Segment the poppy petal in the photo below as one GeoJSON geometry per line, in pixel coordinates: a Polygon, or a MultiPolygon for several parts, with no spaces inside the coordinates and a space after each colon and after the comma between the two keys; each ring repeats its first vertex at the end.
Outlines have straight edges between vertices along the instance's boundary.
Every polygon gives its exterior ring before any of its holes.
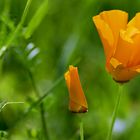
{"type": "Polygon", "coordinates": [[[116,59],[112,57],[110,61],[110,63],[113,67],[114,68],[116,69],[117,67],[122,65],[122,63],[121,63],[116,59]]]}
{"type": "Polygon", "coordinates": [[[113,34],[109,26],[107,26],[109,25],[105,23],[104,20],[101,19],[100,15],[93,17],[93,20],[95,24],[97,29],[103,45],[106,58],[107,64],[108,65],[109,60],[112,54],[113,49],[114,39],[113,34]]]}
{"type": "Polygon", "coordinates": [[[120,10],[109,10],[111,11],[106,11],[102,12],[98,15],[93,17],[93,20],[99,33],[101,40],[103,44],[106,57],[106,66],[109,71],[109,63],[110,59],[114,52],[116,48],[117,43],[119,35],[120,29],[125,29],[127,24],[128,16],[128,14],[127,13],[120,10]]]}
{"type": "Polygon", "coordinates": [[[133,67],[139,65],[140,65],[140,32],[139,30],[138,35],[137,33],[134,37],[133,35],[133,39],[132,37],[134,43],[133,43],[131,47],[133,48],[133,49],[130,56],[129,60],[128,67],[133,67]]]}
{"type": "Polygon", "coordinates": [[[71,100],[76,103],[87,108],[87,104],[85,96],[83,91],[82,88],[80,81],[80,79],[78,73],[77,67],[70,66],[69,68],[71,81],[70,84],[70,94],[71,92],[70,96],[70,100],[71,100]]]}
{"type": "Polygon", "coordinates": [[[108,71],[113,77],[116,81],[123,82],[128,81],[139,73],[140,73],[140,21],[140,12],[136,14],[134,18],[127,24],[128,16],[129,15],[125,12],[120,10],[113,10],[109,11],[105,11],[94,17],[93,16],[93,21],[94,21],[98,31],[104,47],[106,58],[106,66],[108,71]]]}
{"type": "Polygon", "coordinates": [[[105,11],[101,13],[100,14],[103,20],[108,24],[112,31],[114,38],[114,46],[115,48],[118,40],[120,29],[125,29],[127,25],[128,19],[128,14],[126,12],[119,10],[111,10],[109,11],[105,11]]]}
{"type": "Polygon", "coordinates": [[[70,101],[69,106],[69,110],[74,113],[84,113],[88,111],[87,108],[87,107],[82,106],[76,103],[71,100],[70,101]]]}
{"type": "Polygon", "coordinates": [[[112,56],[118,60],[118,61],[122,63],[124,67],[130,66],[130,63],[132,62],[130,62],[132,54],[133,53],[136,46],[135,41],[134,42],[133,38],[140,33],[136,28],[132,27],[131,27],[126,30],[122,30],[121,29],[119,38],[118,42],[115,52],[114,56],[112,56]]]}
{"type": "Polygon", "coordinates": [[[138,74],[138,73],[135,69],[135,71],[130,68],[127,68],[123,67],[123,66],[117,59],[113,58],[111,58],[110,65],[111,63],[111,68],[110,72],[112,76],[115,81],[120,83],[124,83],[128,81],[138,74]],[[115,64],[116,67],[114,67],[115,64]]]}
{"type": "Polygon", "coordinates": [[[70,89],[70,74],[68,70],[64,75],[68,89],[70,89]]]}
{"type": "Polygon", "coordinates": [[[78,73],[77,67],[69,66],[69,71],[64,74],[64,75],[66,82],[69,92],[70,99],[69,106],[70,111],[78,113],[85,112],[87,111],[88,107],[86,99],[83,91],[82,88],[80,81],[80,79],[78,73]]]}
{"type": "Polygon", "coordinates": [[[137,13],[134,18],[130,20],[127,26],[130,27],[131,26],[135,27],[140,30],[140,13],[137,13]]]}

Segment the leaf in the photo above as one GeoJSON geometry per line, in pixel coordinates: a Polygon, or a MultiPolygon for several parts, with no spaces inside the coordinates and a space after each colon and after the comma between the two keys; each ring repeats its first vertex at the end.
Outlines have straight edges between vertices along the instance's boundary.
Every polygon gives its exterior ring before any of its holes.
{"type": "Polygon", "coordinates": [[[39,25],[47,13],[48,11],[48,0],[44,0],[44,1],[41,5],[39,9],[37,11],[33,17],[30,21],[25,31],[24,35],[27,40],[33,33],[39,25]]]}

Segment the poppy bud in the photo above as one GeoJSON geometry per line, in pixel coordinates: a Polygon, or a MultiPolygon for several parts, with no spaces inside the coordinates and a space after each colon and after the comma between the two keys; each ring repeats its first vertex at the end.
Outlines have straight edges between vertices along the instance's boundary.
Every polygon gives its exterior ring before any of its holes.
{"type": "Polygon", "coordinates": [[[77,67],[75,67],[71,65],[70,67],[69,65],[69,69],[64,75],[68,89],[69,93],[70,100],[69,103],[69,110],[75,113],[82,113],[87,112],[88,108],[87,102],[85,96],[81,85],[80,80],[78,73],[78,71],[77,67]]]}

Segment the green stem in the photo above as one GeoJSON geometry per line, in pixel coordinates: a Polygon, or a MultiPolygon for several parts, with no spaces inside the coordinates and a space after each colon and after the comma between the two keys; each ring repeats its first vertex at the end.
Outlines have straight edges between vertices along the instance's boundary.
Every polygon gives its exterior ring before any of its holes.
{"type": "Polygon", "coordinates": [[[1,105],[0,108],[0,113],[4,107],[10,104],[23,104],[25,102],[3,102],[5,103],[1,105]]]}
{"type": "Polygon", "coordinates": [[[17,27],[13,33],[12,33],[5,46],[8,47],[9,47],[9,46],[13,41],[14,40],[21,29],[24,23],[27,16],[27,14],[29,10],[29,8],[31,4],[32,0],[27,0],[27,1],[23,14],[19,23],[17,27]]]}
{"type": "MultiPolygon", "coordinates": [[[[42,102],[39,107],[40,107],[40,113],[41,117],[42,129],[44,137],[45,140],[49,140],[49,136],[48,136],[46,123],[45,114],[44,103],[42,102]]],[[[40,98],[40,94],[37,87],[33,76],[31,71],[30,70],[26,68],[29,74],[32,84],[32,85],[37,97],[38,97],[39,100],[40,98]]]]}
{"type": "Polygon", "coordinates": [[[64,81],[63,75],[61,76],[56,80],[55,81],[53,85],[45,92],[43,96],[41,96],[38,100],[37,98],[37,102],[36,100],[29,108],[28,107],[26,111],[25,109],[25,111],[16,121],[16,123],[14,123],[13,127],[15,127],[22,121],[23,121],[32,110],[33,109],[35,108],[42,103],[47,96],[51,93],[52,93],[52,92],[62,81],[63,79],[64,81]]]}
{"type": "Polygon", "coordinates": [[[44,100],[51,92],[54,88],[58,86],[63,79],[64,79],[62,75],[61,77],[57,79],[54,83],[46,92],[43,96],[42,96],[36,101],[25,111],[24,116],[25,116],[34,108],[38,105],[40,105],[44,100]]]}
{"type": "Polygon", "coordinates": [[[116,103],[112,117],[110,128],[108,132],[107,140],[111,140],[112,138],[112,133],[114,125],[116,118],[119,106],[122,92],[123,86],[121,85],[119,85],[119,90],[116,103]]]}
{"type": "Polygon", "coordinates": [[[84,140],[84,134],[83,123],[81,119],[80,126],[80,140],[84,140]]]}

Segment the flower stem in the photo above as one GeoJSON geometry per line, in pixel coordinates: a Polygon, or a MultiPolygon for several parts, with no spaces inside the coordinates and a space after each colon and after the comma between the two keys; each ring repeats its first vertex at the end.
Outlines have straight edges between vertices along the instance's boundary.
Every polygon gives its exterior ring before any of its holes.
{"type": "Polygon", "coordinates": [[[81,119],[80,126],[80,140],[84,140],[84,134],[83,123],[81,119]]]}
{"type": "Polygon", "coordinates": [[[110,127],[109,132],[108,130],[107,140],[111,140],[112,138],[112,133],[114,125],[116,118],[118,110],[121,97],[123,86],[124,85],[119,85],[119,87],[117,99],[113,113],[110,127]]]}

